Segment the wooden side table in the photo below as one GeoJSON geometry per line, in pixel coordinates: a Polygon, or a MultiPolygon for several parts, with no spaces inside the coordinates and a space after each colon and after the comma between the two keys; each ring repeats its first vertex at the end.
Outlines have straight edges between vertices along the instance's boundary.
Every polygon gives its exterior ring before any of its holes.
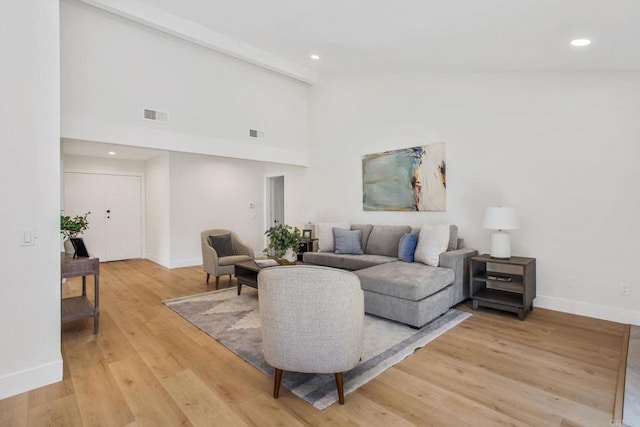
{"type": "Polygon", "coordinates": [[[500,259],[492,258],[488,253],[478,256],[472,257],[470,263],[470,296],[473,301],[473,310],[481,306],[517,313],[520,320],[524,320],[526,314],[533,309],[533,301],[536,296],[536,258],[512,257],[508,259],[500,259]]]}
{"type": "MultiPolygon", "coordinates": [[[[237,295],[240,295],[243,284],[244,285],[258,289],[258,281],[257,277],[259,272],[264,268],[274,267],[278,265],[260,266],[254,261],[244,261],[235,264],[235,276],[237,283],[237,295]]],[[[303,261],[297,261],[295,265],[303,265],[303,261]]]]}
{"type": "Polygon", "coordinates": [[[257,276],[262,267],[258,266],[254,261],[243,261],[235,264],[235,276],[237,283],[237,295],[241,295],[241,289],[243,285],[249,286],[258,289],[257,276]]]}
{"type": "Polygon", "coordinates": [[[308,239],[300,244],[300,245],[297,252],[297,257],[298,261],[302,261],[304,252],[313,252],[314,248],[314,243],[319,239],[308,239]]]}
{"type": "Polygon", "coordinates": [[[94,334],[98,334],[99,320],[99,258],[93,257],[84,257],[72,258],[74,256],[61,253],[61,278],[65,278],[82,276],[82,295],[71,297],[61,299],[61,322],[64,323],[90,317],[94,317],[94,334]],[[94,275],[94,301],[92,304],[87,296],[86,289],[86,275],[94,275]]]}

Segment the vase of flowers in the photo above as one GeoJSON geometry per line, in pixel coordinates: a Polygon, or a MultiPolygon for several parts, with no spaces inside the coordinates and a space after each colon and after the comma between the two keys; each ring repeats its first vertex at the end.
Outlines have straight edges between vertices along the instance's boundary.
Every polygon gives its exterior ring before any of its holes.
{"type": "Polygon", "coordinates": [[[64,241],[65,253],[74,255],[75,251],[71,242],[70,238],[76,238],[88,229],[89,221],[88,223],[87,217],[90,213],[89,211],[83,215],[77,215],[74,217],[61,215],[60,222],[61,233],[64,237],[64,241]]]}
{"type": "Polygon", "coordinates": [[[300,245],[305,240],[299,228],[283,224],[279,224],[265,231],[265,235],[269,238],[268,247],[264,249],[264,253],[275,257],[280,264],[295,264],[297,257],[297,252],[300,245]]]}

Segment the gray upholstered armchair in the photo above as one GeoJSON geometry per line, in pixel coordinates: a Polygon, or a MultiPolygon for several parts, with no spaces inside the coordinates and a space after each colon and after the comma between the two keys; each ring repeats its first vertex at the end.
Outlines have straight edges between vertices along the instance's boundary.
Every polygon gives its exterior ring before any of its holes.
{"type": "Polygon", "coordinates": [[[207,274],[207,284],[211,275],[215,276],[216,280],[216,289],[218,289],[219,283],[219,277],[223,275],[232,275],[235,271],[235,263],[246,261],[254,260],[254,253],[252,249],[241,241],[234,231],[223,229],[204,230],[201,234],[201,241],[203,264],[203,269],[207,274]],[[211,244],[211,239],[217,245],[218,250],[214,249],[211,244]]]}
{"type": "Polygon", "coordinates": [[[354,368],[361,357],[363,343],[364,299],[358,276],[350,272],[325,267],[300,265],[268,268],[260,271],[258,275],[258,291],[264,356],[267,363],[275,368],[274,385],[274,398],[278,396],[283,371],[310,373],[335,374],[340,405],[344,403],[343,372],[354,368]]]}

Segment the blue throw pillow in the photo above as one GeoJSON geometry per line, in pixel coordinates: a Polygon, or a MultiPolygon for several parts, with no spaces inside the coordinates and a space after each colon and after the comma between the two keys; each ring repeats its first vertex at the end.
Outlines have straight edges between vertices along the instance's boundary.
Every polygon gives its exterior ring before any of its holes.
{"type": "Polygon", "coordinates": [[[418,234],[409,233],[405,233],[401,238],[399,242],[398,256],[399,260],[410,263],[414,261],[414,254],[417,246],[418,238],[418,234]]]}
{"type": "Polygon", "coordinates": [[[349,230],[337,228],[333,228],[335,244],[335,254],[351,254],[360,255],[364,254],[361,245],[362,230],[349,230]]]}

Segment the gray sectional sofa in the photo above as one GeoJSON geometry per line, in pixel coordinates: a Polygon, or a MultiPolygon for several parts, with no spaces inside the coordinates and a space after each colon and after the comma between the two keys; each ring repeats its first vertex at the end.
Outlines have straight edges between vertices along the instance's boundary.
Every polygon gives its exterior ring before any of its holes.
{"type": "Polygon", "coordinates": [[[339,254],[332,252],[304,252],[303,259],[304,263],[350,270],[359,276],[365,299],[365,312],[371,314],[403,323],[418,328],[444,313],[452,306],[468,298],[468,259],[478,254],[476,250],[462,248],[463,240],[458,238],[458,230],[455,225],[451,225],[448,251],[440,254],[438,268],[417,262],[406,262],[398,260],[398,248],[401,237],[406,233],[419,233],[419,229],[413,229],[407,226],[355,224],[350,226],[351,230],[362,230],[361,245],[365,253],[361,255],[339,254]]]}

